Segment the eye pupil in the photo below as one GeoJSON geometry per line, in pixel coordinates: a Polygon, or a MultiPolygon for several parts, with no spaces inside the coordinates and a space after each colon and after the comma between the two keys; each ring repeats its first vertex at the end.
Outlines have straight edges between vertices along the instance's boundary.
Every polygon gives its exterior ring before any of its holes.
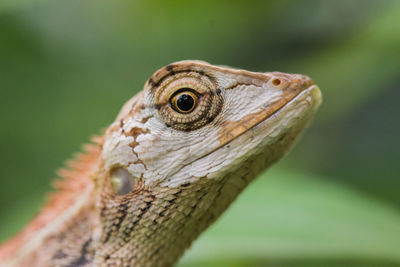
{"type": "Polygon", "coordinates": [[[179,109],[183,111],[190,111],[193,107],[195,103],[193,97],[188,94],[182,94],[178,96],[176,104],[179,109]]]}
{"type": "Polygon", "coordinates": [[[170,104],[171,106],[176,112],[185,114],[193,111],[197,105],[199,100],[198,96],[192,91],[188,89],[189,90],[182,91],[178,91],[175,95],[174,94],[170,100],[170,104]]]}

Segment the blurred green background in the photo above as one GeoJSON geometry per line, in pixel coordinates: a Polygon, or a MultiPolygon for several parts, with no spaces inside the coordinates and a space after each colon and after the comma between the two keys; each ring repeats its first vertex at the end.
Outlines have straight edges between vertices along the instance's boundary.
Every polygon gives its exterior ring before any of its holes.
{"type": "Polygon", "coordinates": [[[337,0],[333,1],[119,1],[98,0],[64,1],[56,0],[0,0],[0,241],[5,239],[20,229],[37,211],[58,167],[95,134],[112,122],[123,103],[141,89],[146,79],[157,69],[171,62],[184,59],[197,59],[257,71],[283,71],[310,75],[322,89],[324,102],[313,124],[291,154],[252,184],[222,217],[197,241],[180,262],[181,266],[347,266],[400,266],[400,113],[400,1],[337,0]]]}

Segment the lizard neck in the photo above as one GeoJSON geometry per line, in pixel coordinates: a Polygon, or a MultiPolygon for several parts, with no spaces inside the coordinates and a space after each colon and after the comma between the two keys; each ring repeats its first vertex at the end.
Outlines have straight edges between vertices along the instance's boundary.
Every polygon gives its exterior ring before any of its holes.
{"type": "Polygon", "coordinates": [[[267,161],[271,164],[280,157],[280,153],[273,152],[254,155],[236,169],[217,179],[202,178],[194,183],[186,184],[173,188],[158,186],[160,187],[145,188],[139,194],[124,201],[118,201],[108,198],[102,198],[101,205],[101,237],[96,247],[96,252],[94,262],[95,267],[105,263],[105,266],[172,266],[197,237],[225,211],[237,196],[265,167],[264,163],[267,161]]]}
{"type": "MultiPolygon", "coordinates": [[[[241,191],[263,170],[281,157],[299,134],[301,128],[293,128],[283,136],[277,136],[273,148],[256,152],[250,155],[247,160],[237,165],[216,179],[200,178],[195,182],[181,185],[177,187],[158,186],[144,189],[137,194],[126,198],[117,200],[109,197],[109,195],[101,196],[99,201],[101,229],[96,232],[101,232],[96,248],[94,259],[94,266],[135,266],[172,266],[197,237],[225,211],[241,191]]],[[[106,181],[107,177],[99,177],[99,180],[106,181]]]]}
{"type": "Polygon", "coordinates": [[[281,139],[278,135],[274,148],[250,155],[246,161],[215,179],[201,178],[194,182],[174,187],[158,186],[146,187],[136,194],[125,199],[115,199],[99,194],[99,185],[107,179],[103,164],[99,163],[100,147],[89,153],[85,159],[78,176],[82,181],[81,188],[74,188],[72,180],[67,180],[58,185],[60,190],[43,210],[28,226],[25,230],[0,248],[0,258],[4,267],[19,266],[165,266],[172,266],[197,237],[225,211],[236,197],[261,171],[281,157],[294,140],[300,129],[294,128],[281,139]],[[90,176],[96,174],[97,185],[90,176]]]}
{"type": "Polygon", "coordinates": [[[103,218],[102,235],[96,250],[94,266],[106,263],[107,266],[170,266],[175,263],[198,235],[202,232],[224,211],[245,185],[249,182],[242,180],[243,186],[237,187],[227,182],[228,176],[217,182],[212,180],[205,179],[195,184],[183,185],[176,188],[160,187],[150,189],[144,189],[141,194],[127,202],[121,202],[117,204],[110,199],[102,202],[103,209],[102,218],[103,218]],[[110,224],[108,218],[115,218],[110,224]]]}

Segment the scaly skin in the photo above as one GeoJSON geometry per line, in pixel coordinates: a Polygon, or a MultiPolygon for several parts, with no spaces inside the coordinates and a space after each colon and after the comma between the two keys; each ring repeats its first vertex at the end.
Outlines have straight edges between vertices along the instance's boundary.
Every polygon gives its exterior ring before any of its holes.
{"type": "Polygon", "coordinates": [[[183,61],[171,64],[159,70],[147,81],[143,90],[125,104],[116,120],[107,130],[104,136],[95,138],[95,144],[87,147],[88,153],[69,163],[69,169],[62,170],[60,174],[65,179],[57,183],[58,192],[52,195],[48,203],[39,214],[22,232],[0,247],[0,266],[170,266],[174,264],[197,236],[215,221],[245,187],[261,172],[283,156],[309,122],[321,102],[320,91],[307,76],[275,72],[269,73],[257,73],[212,65],[199,61],[183,61]]]}

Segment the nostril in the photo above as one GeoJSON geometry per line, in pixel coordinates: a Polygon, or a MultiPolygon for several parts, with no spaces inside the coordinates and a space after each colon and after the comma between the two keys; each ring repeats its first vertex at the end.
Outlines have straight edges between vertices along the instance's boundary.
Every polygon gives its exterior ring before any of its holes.
{"type": "Polygon", "coordinates": [[[277,75],[273,77],[268,81],[269,86],[274,89],[280,90],[284,90],[288,86],[290,82],[289,82],[288,78],[284,77],[281,77],[281,75],[277,75]]]}
{"type": "Polygon", "coordinates": [[[279,86],[281,84],[281,80],[279,78],[275,78],[271,81],[274,86],[279,86]]]}

